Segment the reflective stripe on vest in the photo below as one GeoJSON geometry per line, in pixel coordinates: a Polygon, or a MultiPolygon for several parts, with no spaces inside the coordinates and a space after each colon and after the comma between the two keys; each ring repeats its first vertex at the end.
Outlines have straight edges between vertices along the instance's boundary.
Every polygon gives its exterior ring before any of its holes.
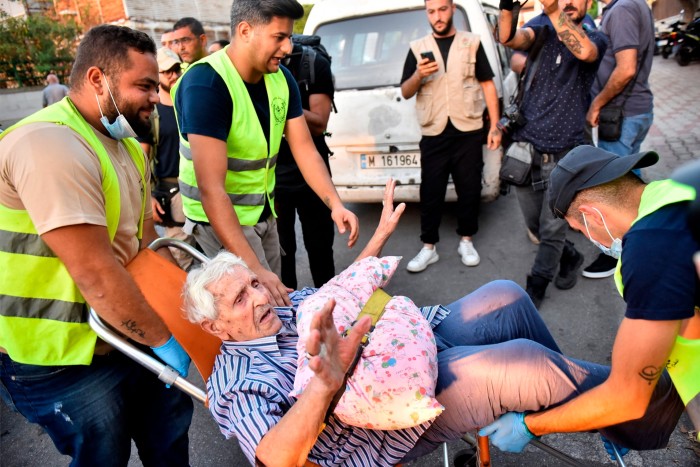
{"type": "MultiPolygon", "coordinates": [[[[700,340],[691,340],[683,338],[679,334],[671,351],[667,368],[675,387],[684,403],[688,404],[700,391],[700,340]]],[[[676,203],[694,200],[696,196],[695,190],[687,185],[680,184],[671,180],[661,180],[647,185],[641,197],[637,218],[633,221],[632,226],[639,220],[655,212],[665,206],[676,203]]],[[[624,290],[622,274],[622,261],[619,259],[615,275],[615,282],[619,292],[624,297],[624,290]]]]}
{"type": "MultiPolygon", "coordinates": [[[[91,362],[97,337],[87,323],[87,310],[84,298],[63,264],[38,234],[26,210],[11,209],[0,205],[0,344],[16,362],[39,365],[68,365],[87,364],[91,362]]],[[[24,119],[0,135],[0,140],[16,128],[30,123],[49,122],[67,126],[84,138],[97,155],[102,169],[102,187],[105,197],[107,228],[111,242],[115,238],[120,216],[120,196],[117,176],[107,153],[91,127],[75,108],[69,98],[65,99],[24,119]]],[[[145,187],[145,157],[138,143],[132,138],[123,141],[140,174],[145,187]]],[[[144,196],[137,235],[141,238],[146,201],[144,196]]]]}
{"type": "MultiPolygon", "coordinates": [[[[267,200],[275,217],[274,204],[275,170],[279,148],[286,120],[289,91],[286,78],[281,70],[276,73],[263,75],[267,92],[270,116],[269,148],[253,104],[243,81],[225,52],[217,52],[200,60],[188,68],[183,77],[191,70],[206,63],[210,65],[224,80],[233,102],[232,124],[227,139],[227,171],[225,179],[225,189],[235,210],[241,225],[255,225],[258,221],[267,200]]],[[[180,146],[179,182],[185,216],[195,221],[209,222],[201,203],[201,193],[197,185],[190,144],[180,135],[180,146]]],[[[172,89],[173,100],[177,103],[176,93],[183,78],[181,78],[172,89]]],[[[176,103],[175,114],[179,120],[178,107],[176,103]]]]}

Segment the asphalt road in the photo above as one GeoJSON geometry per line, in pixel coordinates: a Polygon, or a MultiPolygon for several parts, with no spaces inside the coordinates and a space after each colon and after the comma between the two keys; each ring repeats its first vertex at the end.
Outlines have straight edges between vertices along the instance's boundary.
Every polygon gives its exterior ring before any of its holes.
{"type": "MultiPolygon", "coordinates": [[[[458,242],[453,204],[447,206],[441,229],[442,240],[437,247],[442,259],[423,273],[413,275],[405,271],[405,265],[420,247],[418,206],[409,205],[397,231],[384,250],[384,254],[405,256],[388,289],[391,294],[408,295],[419,305],[451,302],[494,279],[509,279],[523,285],[537,249],[527,238],[523,221],[513,193],[483,206],[479,232],[475,237],[475,245],[483,259],[477,268],[463,266],[456,251],[458,242]]],[[[624,312],[624,304],[615,289],[612,279],[594,280],[581,278],[573,289],[564,292],[550,286],[541,309],[541,314],[564,352],[573,357],[609,364],[614,334],[624,312]]],[[[656,122],[644,147],[658,149],[663,161],[645,173],[651,180],[668,176],[673,168],[686,161],[700,156],[700,137],[695,110],[700,99],[700,62],[681,69],[675,62],[656,57],[652,71],[652,88],[656,96],[656,122]]],[[[40,427],[29,424],[0,403],[0,466],[61,466],[69,464],[69,458],[57,454],[50,440],[40,427]]],[[[247,465],[235,441],[225,441],[204,407],[196,406],[191,430],[191,462],[192,466],[247,465]]],[[[632,452],[624,458],[629,466],[700,465],[698,445],[691,442],[686,434],[691,425],[684,415],[667,449],[650,452],[632,452]]],[[[584,464],[592,466],[611,464],[597,434],[546,435],[542,440],[563,450],[584,464]]],[[[557,466],[565,464],[529,446],[524,454],[516,455],[504,454],[493,448],[493,466],[557,466]]],[[[359,246],[366,241],[379,217],[380,205],[349,205],[359,216],[362,228],[359,246]]],[[[345,237],[337,236],[335,244],[336,267],[338,271],[351,263],[361,248],[347,249],[345,237]]],[[[586,256],[586,264],[597,255],[597,250],[581,234],[570,232],[569,237],[586,256]]],[[[300,286],[312,284],[303,250],[298,253],[301,271],[299,275],[300,286]]],[[[425,457],[411,465],[427,467],[441,465],[441,452],[425,457]]],[[[464,447],[463,442],[449,444],[450,456],[464,447]]],[[[134,449],[130,466],[141,466],[134,449]]]]}

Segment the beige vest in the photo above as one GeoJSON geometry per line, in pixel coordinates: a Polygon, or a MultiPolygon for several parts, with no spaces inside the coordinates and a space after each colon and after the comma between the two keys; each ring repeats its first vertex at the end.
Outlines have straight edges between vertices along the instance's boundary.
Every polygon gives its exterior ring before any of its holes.
{"type": "Polygon", "coordinates": [[[457,31],[449,52],[446,74],[445,65],[436,41],[431,34],[410,43],[411,49],[419,62],[421,52],[432,51],[440,68],[435,74],[423,80],[416,97],[416,110],[422,134],[426,136],[434,136],[443,133],[449,119],[458,130],[466,132],[481,129],[483,125],[482,117],[485,107],[484,95],[480,84],[475,76],[476,57],[481,38],[478,35],[462,31],[457,31]]]}

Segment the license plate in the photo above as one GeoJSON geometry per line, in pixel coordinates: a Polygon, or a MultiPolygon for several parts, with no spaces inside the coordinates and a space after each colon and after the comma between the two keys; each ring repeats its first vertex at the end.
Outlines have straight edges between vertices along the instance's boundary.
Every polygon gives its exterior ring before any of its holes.
{"type": "Polygon", "coordinates": [[[420,168],[420,153],[393,153],[391,154],[361,154],[360,159],[362,169],[369,169],[400,168],[411,168],[413,167],[420,168]]]}

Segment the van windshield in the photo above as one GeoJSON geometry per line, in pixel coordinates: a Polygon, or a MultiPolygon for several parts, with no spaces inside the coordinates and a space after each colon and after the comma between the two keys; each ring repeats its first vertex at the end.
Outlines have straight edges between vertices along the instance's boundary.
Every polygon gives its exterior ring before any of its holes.
{"type": "MultiPolygon", "coordinates": [[[[431,28],[424,9],[385,13],[338,21],[321,25],[314,33],[320,36],[332,59],[332,68],[335,78],[335,90],[352,89],[363,89],[392,86],[399,86],[405,60],[409,50],[409,42],[431,33],[431,28]]],[[[458,30],[470,31],[465,12],[458,6],[453,17],[454,24],[458,30]]]]}

